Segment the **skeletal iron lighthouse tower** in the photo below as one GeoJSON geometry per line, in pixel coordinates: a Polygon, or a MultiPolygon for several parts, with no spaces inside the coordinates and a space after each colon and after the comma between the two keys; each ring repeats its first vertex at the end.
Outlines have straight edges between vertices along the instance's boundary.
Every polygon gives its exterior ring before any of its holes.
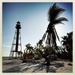
{"type": "Polygon", "coordinates": [[[21,57],[22,57],[22,51],[21,38],[21,31],[20,33],[21,26],[19,21],[18,21],[15,28],[16,28],[16,29],[13,41],[10,53],[10,57],[16,57],[14,58],[21,57]]]}

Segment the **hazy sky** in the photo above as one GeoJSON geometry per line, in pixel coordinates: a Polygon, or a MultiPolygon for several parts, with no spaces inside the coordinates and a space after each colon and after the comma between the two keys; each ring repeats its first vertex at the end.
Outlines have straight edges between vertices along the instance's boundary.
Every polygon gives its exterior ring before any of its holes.
{"type": "MultiPolygon", "coordinates": [[[[21,32],[22,48],[22,52],[24,49],[25,45],[29,43],[33,46],[37,44],[36,43],[40,40],[38,39],[41,39],[44,33],[45,32],[49,22],[48,21],[48,13],[49,7],[53,5],[55,3],[50,2],[46,3],[48,2],[40,3],[42,2],[38,3],[32,3],[34,2],[28,3],[17,3],[13,2],[11,3],[5,2],[7,3],[3,3],[2,6],[2,14],[3,12],[2,17],[2,48],[3,56],[9,56],[9,55],[11,48],[13,40],[14,34],[16,29],[15,28],[17,21],[20,21],[21,23],[21,32]]],[[[56,25],[56,29],[60,39],[61,41],[61,37],[67,34],[67,32],[69,32],[73,31],[73,16],[72,3],[57,3],[60,7],[65,9],[66,11],[61,14],[61,15],[59,16],[64,17],[68,19],[68,22],[63,22],[64,24],[65,25],[61,24],[56,25]]],[[[59,44],[61,43],[57,42],[58,45],[61,45],[59,44]]]]}

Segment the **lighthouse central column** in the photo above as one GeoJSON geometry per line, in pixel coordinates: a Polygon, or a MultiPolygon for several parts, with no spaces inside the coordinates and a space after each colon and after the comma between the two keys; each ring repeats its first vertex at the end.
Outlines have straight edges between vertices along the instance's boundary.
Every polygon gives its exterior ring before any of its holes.
{"type": "Polygon", "coordinates": [[[21,27],[20,22],[17,22],[16,27],[17,32],[16,33],[16,48],[15,46],[16,58],[17,56],[18,49],[19,41],[19,29],[21,29],[21,27]]]}

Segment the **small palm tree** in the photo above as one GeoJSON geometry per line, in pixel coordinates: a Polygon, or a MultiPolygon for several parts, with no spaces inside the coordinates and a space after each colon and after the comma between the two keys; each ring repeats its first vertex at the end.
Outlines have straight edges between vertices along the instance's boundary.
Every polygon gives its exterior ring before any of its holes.
{"type": "MultiPolygon", "coordinates": [[[[67,56],[72,62],[73,50],[73,32],[71,32],[67,33],[67,36],[65,36],[61,37],[63,38],[62,43],[64,47],[64,50],[65,48],[68,52],[68,56],[67,56]]],[[[65,54],[64,56],[66,56],[65,54]]]]}
{"type": "Polygon", "coordinates": [[[56,40],[56,36],[60,42],[60,40],[59,37],[55,28],[55,25],[61,23],[63,24],[62,21],[69,21],[67,19],[63,17],[59,17],[60,14],[65,11],[65,9],[58,7],[56,3],[54,3],[53,6],[50,7],[48,14],[49,18],[48,16],[49,24],[45,33],[42,38],[42,42],[41,40],[42,43],[45,39],[47,35],[46,44],[48,44],[50,46],[55,48],[55,49],[59,48],[57,46],[56,40]]]}
{"type": "Polygon", "coordinates": [[[29,53],[33,53],[34,50],[30,43],[26,44],[26,53],[29,52],[29,53]]]}

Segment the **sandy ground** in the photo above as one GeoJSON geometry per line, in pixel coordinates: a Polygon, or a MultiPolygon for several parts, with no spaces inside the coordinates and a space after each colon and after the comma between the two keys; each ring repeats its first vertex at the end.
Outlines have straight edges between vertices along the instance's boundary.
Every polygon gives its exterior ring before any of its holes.
{"type": "MultiPolygon", "coordinates": [[[[2,63],[3,61],[2,67],[3,67],[2,71],[3,69],[3,73],[11,73],[9,72],[13,73],[16,72],[16,73],[20,72],[21,73],[46,73],[47,68],[45,64],[44,63],[43,58],[42,60],[38,60],[37,62],[37,60],[34,62],[32,62],[22,63],[22,61],[18,59],[17,60],[15,59],[11,60],[7,59],[3,59],[2,63]]],[[[72,62],[68,61],[64,61],[63,59],[63,61],[61,60],[59,61],[52,61],[50,66],[49,67],[49,73],[72,73],[72,69],[73,67],[72,64],[73,66],[72,62]]]]}

